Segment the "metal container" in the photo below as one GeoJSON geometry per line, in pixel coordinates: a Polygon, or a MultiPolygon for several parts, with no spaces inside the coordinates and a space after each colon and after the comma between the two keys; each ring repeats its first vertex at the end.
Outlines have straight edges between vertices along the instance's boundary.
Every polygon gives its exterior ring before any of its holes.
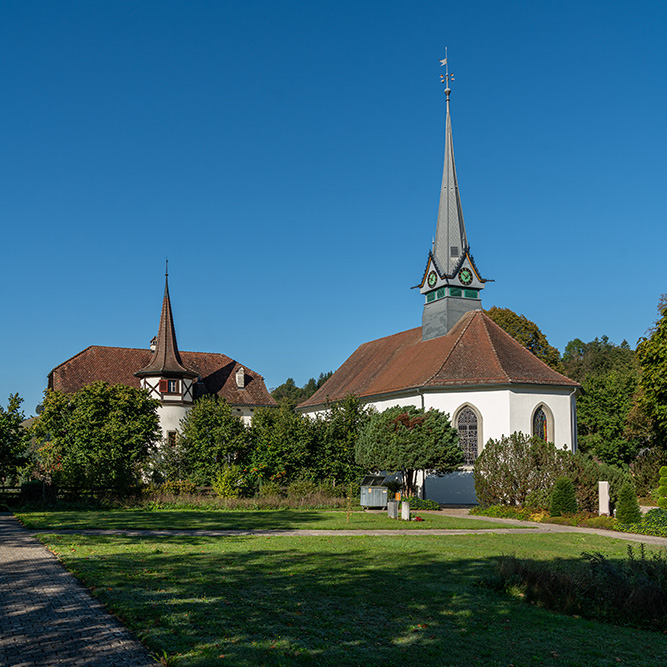
{"type": "Polygon", "coordinates": [[[360,505],[363,507],[386,507],[388,498],[388,488],[382,485],[386,476],[366,476],[361,483],[360,492],[360,505]]]}

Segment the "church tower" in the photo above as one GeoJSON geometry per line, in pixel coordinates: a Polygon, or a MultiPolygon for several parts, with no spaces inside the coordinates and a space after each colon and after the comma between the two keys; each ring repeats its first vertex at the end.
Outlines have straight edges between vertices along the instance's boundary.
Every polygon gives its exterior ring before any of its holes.
{"type": "Polygon", "coordinates": [[[480,274],[471,255],[465,228],[455,166],[450,111],[450,92],[449,83],[453,78],[448,69],[446,56],[440,63],[446,67],[446,74],[440,77],[446,85],[446,118],[444,166],[435,239],[429,255],[421,283],[417,286],[425,298],[422,322],[422,341],[445,335],[467,311],[481,310],[480,292],[486,281],[480,274]]]}
{"type": "Polygon", "coordinates": [[[150,363],[142,369],[133,374],[141,379],[141,387],[148,390],[152,398],[157,398],[161,403],[158,412],[164,437],[168,441],[174,437],[180,421],[192,405],[194,400],[194,384],[199,374],[183,366],[177,343],[168,286],[168,273],[166,273],[164,294],[158,334],[150,363]]]}

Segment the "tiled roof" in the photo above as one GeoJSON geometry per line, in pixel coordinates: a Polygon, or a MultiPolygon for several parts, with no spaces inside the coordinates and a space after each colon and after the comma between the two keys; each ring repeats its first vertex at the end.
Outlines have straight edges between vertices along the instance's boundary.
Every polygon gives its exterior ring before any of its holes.
{"type": "MultiPolygon", "coordinates": [[[[146,367],[151,361],[153,354],[149,349],[91,346],[53,369],[49,375],[49,388],[70,393],[78,391],[82,386],[97,381],[104,381],[114,384],[119,383],[139,388],[141,380],[135,376],[135,371],[146,367]]],[[[272,406],[276,404],[266,388],[263,377],[223,354],[194,352],[180,352],[184,366],[199,375],[207,393],[220,395],[233,405],[272,406]],[[236,384],[235,373],[242,366],[245,371],[245,389],[239,389],[236,384]]]]}
{"type": "Polygon", "coordinates": [[[433,390],[464,386],[480,386],[518,384],[577,387],[578,383],[553,370],[516,341],[479,309],[466,313],[446,335],[423,341],[421,327],[369,342],[360,346],[316,393],[298,407],[304,409],[320,406],[331,400],[337,400],[353,393],[361,398],[419,389],[433,390]]]}

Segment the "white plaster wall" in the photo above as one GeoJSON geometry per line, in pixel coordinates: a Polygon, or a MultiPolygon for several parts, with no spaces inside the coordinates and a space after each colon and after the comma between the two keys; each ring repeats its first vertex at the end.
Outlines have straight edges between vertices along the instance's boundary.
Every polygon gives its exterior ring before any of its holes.
{"type": "Polygon", "coordinates": [[[163,439],[165,441],[167,432],[179,430],[180,426],[180,421],[191,407],[191,405],[184,405],[160,405],[157,410],[160,421],[160,426],[162,431],[163,439]]]}

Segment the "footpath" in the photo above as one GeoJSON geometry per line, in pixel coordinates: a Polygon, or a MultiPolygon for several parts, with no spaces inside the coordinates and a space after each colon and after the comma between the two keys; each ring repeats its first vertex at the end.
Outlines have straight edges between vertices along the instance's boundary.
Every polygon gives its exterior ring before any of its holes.
{"type": "Polygon", "coordinates": [[[0,666],[5,667],[149,667],[155,667],[156,663],[142,644],[71,575],[65,569],[47,549],[9,513],[0,513],[0,666]]]}

